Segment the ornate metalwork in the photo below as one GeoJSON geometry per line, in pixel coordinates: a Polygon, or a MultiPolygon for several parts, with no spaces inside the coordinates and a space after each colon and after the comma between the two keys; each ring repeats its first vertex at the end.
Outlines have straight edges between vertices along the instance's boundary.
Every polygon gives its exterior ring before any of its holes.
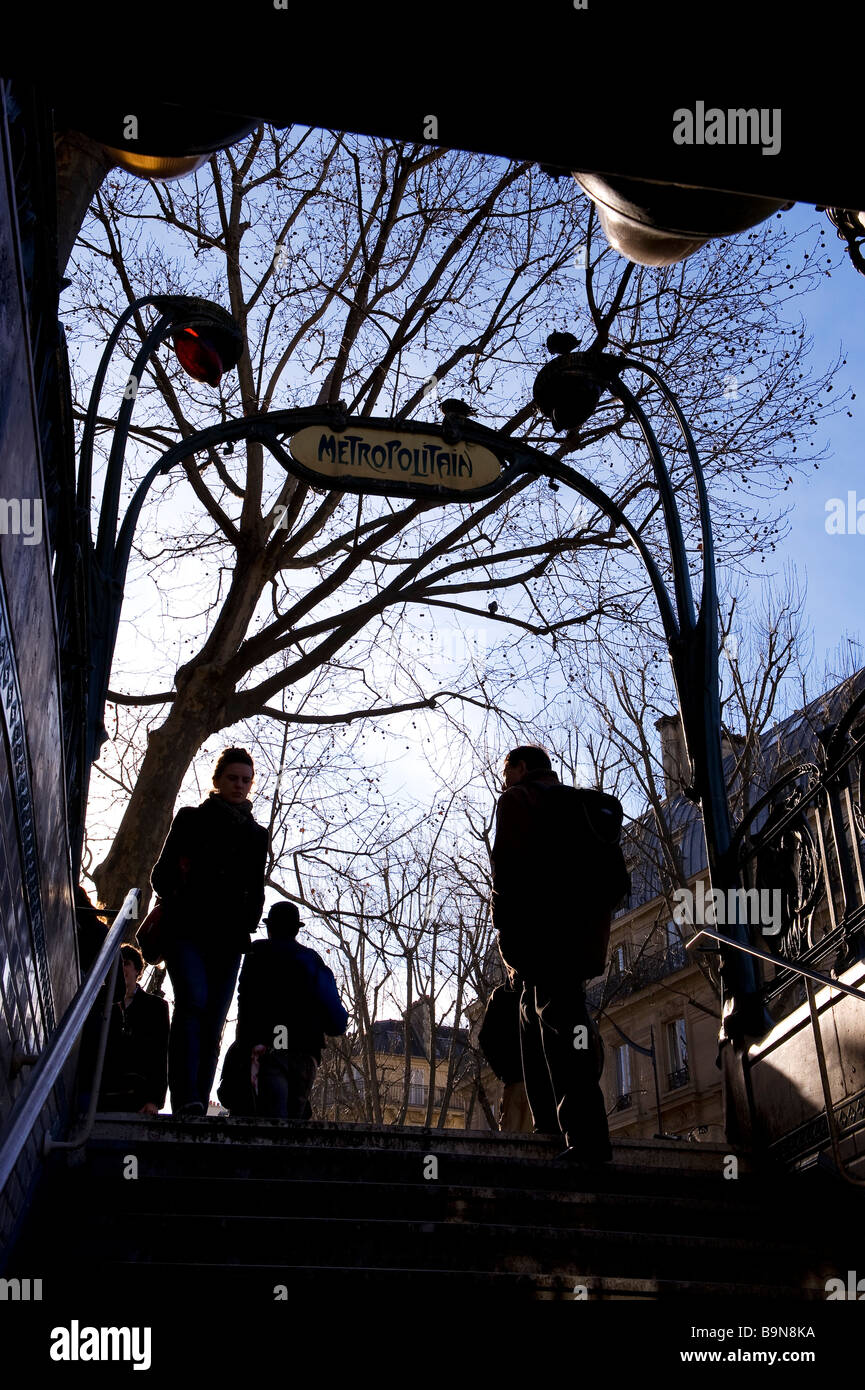
{"type": "MultiPolygon", "coordinates": [[[[865,749],[858,755],[857,764],[856,796],[853,800],[852,807],[854,822],[860,835],[865,839],[865,749]]],[[[865,743],[865,723],[855,726],[851,733],[858,743],[865,743]]]]}
{"type": "Polygon", "coordinates": [[[7,734],[11,786],[15,803],[24,894],[31,930],[42,1009],[41,1019],[48,1034],[54,1030],[55,1012],[47,952],[41,890],[41,880],[33,796],[28,763],[23,701],[14,656],[9,618],[2,584],[0,584],[0,699],[7,734]]]}
{"type": "Polygon", "coordinates": [[[859,273],[865,275],[865,259],[862,248],[865,243],[865,214],[850,209],[826,207],[825,212],[836,229],[837,236],[846,243],[850,259],[859,273]]]}
{"type": "MultiPolygon", "coordinates": [[[[829,1125],[824,1111],[770,1145],[768,1153],[781,1164],[792,1164],[827,1147],[829,1139],[829,1125]]],[[[848,1139],[865,1127],[865,1090],[855,1096],[836,1103],[833,1107],[834,1118],[841,1140],[848,1139]]]]}
{"type": "Polygon", "coordinates": [[[814,944],[812,933],[814,910],[824,890],[817,846],[802,807],[803,794],[795,787],[791,795],[773,804],[757,849],[755,875],[757,889],[761,892],[780,892],[781,932],[779,936],[767,936],[770,948],[790,959],[795,959],[814,944]],[[787,813],[796,811],[792,820],[787,813]]]}
{"type": "Polygon", "coordinates": [[[863,688],[834,724],[814,731],[814,762],[803,761],[785,771],[747,812],[737,829],[733,842],[743,882],[750,880],[760,892],[780,893],[780,933],[762,933],[758,922],[751,927],[752,944],[762,934],[768,950],[792,962],[814,953],[825,935],[841,946],[832,968],[836,975],[865,952],[862,931],[865,909],[862,839],[865,835],[865,719],[865,692],[863,688]],[[815,931],[815,912],[825,899],[830,920],[818,940],[815,931]],[[765,814],[765,820],[755,834],[749,828],[765,814]]]}

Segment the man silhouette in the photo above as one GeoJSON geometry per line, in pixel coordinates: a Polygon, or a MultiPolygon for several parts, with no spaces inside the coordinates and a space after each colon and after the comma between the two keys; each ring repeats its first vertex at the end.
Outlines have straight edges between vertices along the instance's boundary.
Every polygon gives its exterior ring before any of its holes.
{"type": "Polygon", "coordinates": [[[524,1079],[536,1132],[563,1133],[566,1148],[560,1157],[592,1166],[609,1161],[612,1156],[603,1094],[599,1082],[603,1062],[600,1035],[588,1012],[585,999],[585,954],[582,936],[588,929],[609,931],[611,913],[600,913],[606,920],[586,922],[586,907],[581,918],[581,884],[573,878],[573,866],[552,850],[544,799],[546,789],[560,784],[544,749],[528,745],[512,749],[503,766],[504,788],[497,805],[496,832],[492,855],[493,885],[492,911],[501,956],[512,977],[515,972],[524,980],[520,1006],[520,1035],[524,1079]]]}
{"type": "Polygon", "coordinates": [[[316,952],[297,943],[296,937],[301,925],[297,905],[285,902],[274,905],[267,916],[268,941],[254,941],[245,958],[238,985],[237,1047],[257,1081],[256,1114],[281,1118],[306,1119],[311,1115],[309,1099],[326,1036],[344,1035],[349,1017],[340,1000],[334,976],[316,952]]]}

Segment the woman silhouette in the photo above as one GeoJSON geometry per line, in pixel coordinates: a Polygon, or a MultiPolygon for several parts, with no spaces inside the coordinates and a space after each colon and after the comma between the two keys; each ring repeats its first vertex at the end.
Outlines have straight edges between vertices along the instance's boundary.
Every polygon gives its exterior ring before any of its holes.
{"type": "Polygon", "coordinates": [[[241,959],[260,920],[264,901],[264,881],[269,841],[267,830],[253,819],[249,794],[254,778],[254,763],[246,749],[230,748],[221,753],[213,773],[213,790],[200,806],[178,810],[150,880],[161,901],[170,941],[164,957],[174,992],[174,1009],[169,1042],[169,1083],[173,1113],[185,1119],[205,1115],[217,1064],[219,1041],[236,982],[241,959]]]}

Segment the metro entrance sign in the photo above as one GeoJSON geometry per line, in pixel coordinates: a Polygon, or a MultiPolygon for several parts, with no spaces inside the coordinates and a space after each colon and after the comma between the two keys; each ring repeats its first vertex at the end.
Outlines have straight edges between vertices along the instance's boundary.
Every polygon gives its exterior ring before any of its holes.
{"type": "Polygon", "coordinates": [[[441,500],[446,496],[465,501],[499,482],[503,473],[499,451],[462,437],[462,431],[446,426],[441,431],[416,421],[397,425],[390,421],[347,421],[344,427],[306,426],[290,439],[289,450],[297,472],[311,482],[342,490],[416,496],[432,493],[441,500]]]}

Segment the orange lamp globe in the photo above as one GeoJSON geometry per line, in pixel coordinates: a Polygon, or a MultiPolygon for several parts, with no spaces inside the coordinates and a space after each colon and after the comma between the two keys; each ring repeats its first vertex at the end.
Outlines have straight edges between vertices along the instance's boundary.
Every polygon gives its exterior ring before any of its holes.
{"type": "Polygon", "coordinates": [[[137,177],[149,180],[166,181],[181,178],[199,169],[212,158],[212,153],[180,156],[169,156],[140,154],[131,150],[102,145],[119,167],[137,177]]]}

